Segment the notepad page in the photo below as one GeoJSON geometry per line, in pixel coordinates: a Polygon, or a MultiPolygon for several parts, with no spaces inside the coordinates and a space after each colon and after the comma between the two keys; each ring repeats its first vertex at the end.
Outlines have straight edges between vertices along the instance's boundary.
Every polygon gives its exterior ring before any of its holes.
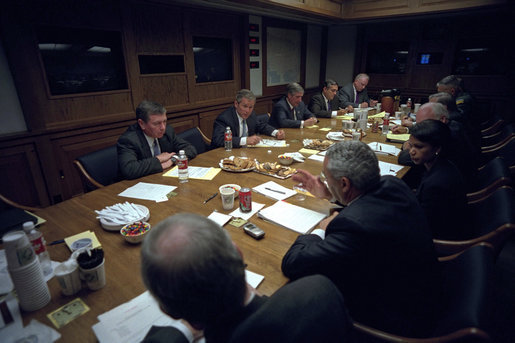
{"type": "Polygon", "coordinates": [[[258,216],[262,218],[297,232],[305,234],[327,216],[324,214],[282,201],[277,201],[275,204],[264,209],[259,212],[258,216]]]}

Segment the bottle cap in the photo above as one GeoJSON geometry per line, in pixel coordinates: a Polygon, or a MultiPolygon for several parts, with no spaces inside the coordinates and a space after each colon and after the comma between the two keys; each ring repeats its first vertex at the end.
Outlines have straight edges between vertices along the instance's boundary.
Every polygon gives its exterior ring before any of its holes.
{"type": "Polygon", "coordinates": [[[185,151],[184,150],[180,150],[179,153],[180,155],[184,155],[185,153],[185,151]]]}
{"type": "Polygon", "coordinates": [[[32,223],[32,221],[28,221],[23,223],[23,230],[28,233],[28,232],[33,231],[31,230],[35,228],[33,221],[32,223]]]}

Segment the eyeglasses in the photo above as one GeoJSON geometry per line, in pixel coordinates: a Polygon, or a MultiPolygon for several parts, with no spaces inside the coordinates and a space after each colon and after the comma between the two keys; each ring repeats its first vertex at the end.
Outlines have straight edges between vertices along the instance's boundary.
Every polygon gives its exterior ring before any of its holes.
{"type": "Polygon", "coordinates": [[[324,173],[323,171],[322,171],[319,176],[320,181],[325,184],[326,187],[328,187],[327,178],[324,173]]]}

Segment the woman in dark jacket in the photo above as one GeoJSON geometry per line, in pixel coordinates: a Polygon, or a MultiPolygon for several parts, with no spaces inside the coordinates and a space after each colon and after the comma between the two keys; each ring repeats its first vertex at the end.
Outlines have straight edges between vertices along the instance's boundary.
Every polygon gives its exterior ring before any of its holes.
{"type": "Polygon", "coordinates": [[[414,125],[410,133],[410,156],[415,165],[425,168],[425,170],[416,191],[417,198],[426,215],[433,233],[433,238],[456,240],[466,238],[468,226],[466,212],[467,205],[466,198],[466,187],[463,177],[455,165],[446,158],[446,154],[451,135],[448,126],[437,120],[425,120],[414,125]]]}

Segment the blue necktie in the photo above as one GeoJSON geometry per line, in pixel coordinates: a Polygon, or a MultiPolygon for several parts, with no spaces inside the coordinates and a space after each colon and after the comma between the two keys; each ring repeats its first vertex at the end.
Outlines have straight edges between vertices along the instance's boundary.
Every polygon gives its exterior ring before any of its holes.
{"type": "Polygon", "coordinates": [[[159,155],[160,153],[160,149],[157,138],[154,139],[153,147],[154,157],[159,155]]]}
{"type": "Polygon", "coordinates": [[[329,101],[327,103],[327,110],[330,111],[331,111],[331,105],[329,101]]]}

